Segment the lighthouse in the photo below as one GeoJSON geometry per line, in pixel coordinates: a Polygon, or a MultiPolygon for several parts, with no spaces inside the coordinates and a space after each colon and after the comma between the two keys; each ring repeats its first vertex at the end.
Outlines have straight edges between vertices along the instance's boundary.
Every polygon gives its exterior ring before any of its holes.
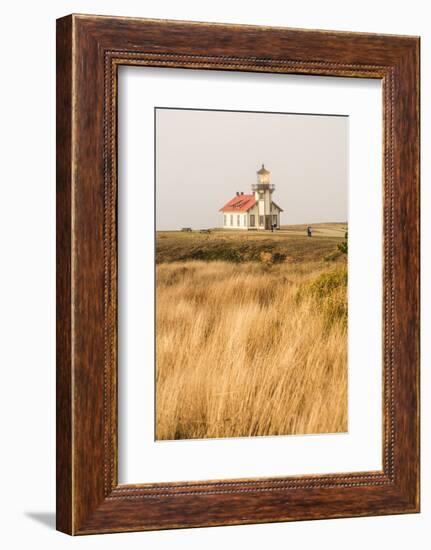
{"type": "Polygon", "coordinates": [[[261,168],[257,172],[257,182],[251,186],[252,190],[252,194],[247,194],[237,191],[235,196],[219,210],[223,213],[223,227],[227,229],[258,230],[280,229],[280,215],[283,211],[277,204],[273,202],[272,197],[275,187],[270,181],[270,171],[262,164],[261,168]]]}

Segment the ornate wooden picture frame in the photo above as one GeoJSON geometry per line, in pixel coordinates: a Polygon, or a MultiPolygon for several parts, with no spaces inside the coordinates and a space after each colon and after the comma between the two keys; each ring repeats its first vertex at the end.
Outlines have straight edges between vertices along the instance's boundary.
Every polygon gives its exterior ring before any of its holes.
{"type": "Polygon", "coordinates": [[[419,512],[419,39],[415,37],[216,24],[74,15],[57,20],[57,529],[69,534],[83,534],[406,513],[419,512]],[[119,65],[163,67],[380,79],[383,86],[383,201],[383,412],[382,471],[272,478],[200,481],[130,485],[118,484],[117,339],[117,73],[119,65]]]}

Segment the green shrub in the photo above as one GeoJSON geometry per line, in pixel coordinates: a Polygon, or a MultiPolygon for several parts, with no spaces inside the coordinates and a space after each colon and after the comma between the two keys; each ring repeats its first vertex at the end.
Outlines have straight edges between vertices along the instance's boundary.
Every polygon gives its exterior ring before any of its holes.
{"type": "Polygon", "coordinates": [[[347,296],[347,266],[343,265],[324,273],[323,273],[311,281],[302,285],[298,293],[298,299],[301,300],[306,297],[310,298],[316,308],[323,316],[328,327],[336,323],[340,323],[347,328],[348,311],[347,296]]]}
{"type": "Polygon", "coordinates": [[[238,263],[242,261],[241,255],[239,251],[235,249],[222,247],[224,248],[209,248],[193,250],[190,254],[180,259],[187,260],[189,259],[205,261],[224,261],[238,263]]]}
{"type": "Polygon", "coordinates": [[[349,242],[345,241],[340,244],[337,245],[338,250],[344,254],[347,254],[348,252],[348,243],[349,242]]]}
{"type": "Polygon", "coordinates": [[[273,263],[277,264],[285,262],[286,258],[286,254],[279,252],[274,252],[273,257],[273,263]]]}
{"type": "Polygon", "coordinates": [[[348,253],[348,231],[345,232],[345,237],[346,241],[342,242],[341,244],[337,245],[338,250],[343,253],[346,254],[348,253]]]}

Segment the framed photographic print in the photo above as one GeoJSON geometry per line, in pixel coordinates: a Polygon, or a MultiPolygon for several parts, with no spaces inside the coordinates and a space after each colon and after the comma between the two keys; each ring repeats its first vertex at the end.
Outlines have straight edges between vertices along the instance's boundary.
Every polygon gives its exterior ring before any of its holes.
{"type": "Polygon", "coordinates": [[[57,21],[57,528],[68,535],[419,512],[419,39],[415,37],[78,15],[71,15],[57,21]]]}

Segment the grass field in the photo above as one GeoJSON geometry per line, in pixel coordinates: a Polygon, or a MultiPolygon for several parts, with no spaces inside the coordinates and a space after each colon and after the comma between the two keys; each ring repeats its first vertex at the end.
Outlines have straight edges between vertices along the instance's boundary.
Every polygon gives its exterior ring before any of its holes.
{"type": "Polygon", "coordinates": [[[179,439],[345,432],[347,428],[347,257],[336,248],[345,240],[346,224],[315,224],[313,238],[305,236],[305,226],[292,226],[273,233],[214,231],[209,234],[197,232],[157,232],[156,254],[156,439],[179,439]]]}

